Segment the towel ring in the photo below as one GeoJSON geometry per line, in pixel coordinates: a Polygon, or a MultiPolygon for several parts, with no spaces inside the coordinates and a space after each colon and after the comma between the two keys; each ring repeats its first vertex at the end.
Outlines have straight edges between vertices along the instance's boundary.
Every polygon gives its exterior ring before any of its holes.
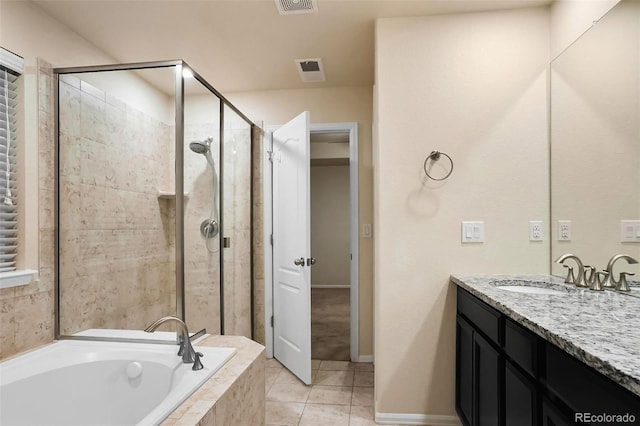
{"type": "Polygon", "coordinates": [[[432,151],[429,155],[425,160],[423,166],[424,171],[427,176],[431,179],[437,181],[442,181],[448,178],[451,174],[453,170],[453,162],[450,156],[444,152],[436,151],[432,151]],[[449,160],[450,164],[450,169],[448,173],[444,177],[440,178],[435,178],[431,176],[427,170],[427,164],[430,159],[434,163],[440,159],[441,155],[445,156],[449,160]]]}

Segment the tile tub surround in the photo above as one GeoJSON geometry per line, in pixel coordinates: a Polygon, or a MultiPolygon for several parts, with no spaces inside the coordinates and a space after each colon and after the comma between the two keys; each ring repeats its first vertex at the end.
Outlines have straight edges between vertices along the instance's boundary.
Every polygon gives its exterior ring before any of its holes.
{"type": "MultiPolygon", "coordinates": [[[[166,426],[217,426],[236,425],[259,426],[265,424],[265,358],[263,346],[242,336],[223,336],[217,335],[206,337],[197,343],[202,346],[231,347],[236,348],[237,352],[217,373],[204,384],[169,416],[161,425],[166,426]]],[[[201,361],[206,364],[206,357],[201,361]]]]}
{"type": "Polygon", "coordinates": [[[640,395],[640,329],[637,325],[637,314],[640,310],[640,299],[610,291],[600,292],[568,286],[569,291],[561,295],[547,295],[516,293],[500,289],[490,283],[496,280],[521,280],[540,281],[565,286],[562,278],[544,275],[451,275],[451,281],[522,325],[637,395],[640,395]]]}

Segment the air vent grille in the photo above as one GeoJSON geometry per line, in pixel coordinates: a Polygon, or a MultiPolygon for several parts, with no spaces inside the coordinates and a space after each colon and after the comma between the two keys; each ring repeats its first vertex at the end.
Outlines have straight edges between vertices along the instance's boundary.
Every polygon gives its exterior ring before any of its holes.
{"type": "Polygon", "coordinates": [[[314,13],[318,11],[316,1],[314,0],[275,0],[276,4],[278,10],[281,15],[294,14],[310,13],[314,13]]]}
{"type": "Polygon", "coordinates": [[[303,82],[325,82],[325,77],[324,68],[320,58],[314,58],[312,59],[296,59],[295,62],[300,76],[303,82]]]}

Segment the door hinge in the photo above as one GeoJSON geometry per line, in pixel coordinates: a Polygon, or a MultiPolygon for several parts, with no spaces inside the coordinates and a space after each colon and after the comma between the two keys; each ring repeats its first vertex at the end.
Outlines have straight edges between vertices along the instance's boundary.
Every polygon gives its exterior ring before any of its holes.
{"type": "Polygon", "coordinates": [[[268,152],[267,150],[268,160],[271,162],[273,162],[273,151],[269,150],[268,152]]]}
{"type": "Polygon", "coordinates": [[[274,238],[272,233],[270,236],[270,243],[272,247],[274,243],[274,238]]]}
{"type": "Polygon", "coordinates": [[[274,327],[274,316],[272,315],[270,319],[270,323],[272,328],[274,327]]]}

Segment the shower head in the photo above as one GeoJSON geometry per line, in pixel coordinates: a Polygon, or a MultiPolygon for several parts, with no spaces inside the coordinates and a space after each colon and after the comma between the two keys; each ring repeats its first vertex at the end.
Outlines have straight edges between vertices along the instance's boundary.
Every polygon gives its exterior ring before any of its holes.
{"type": "Polygon", "coordinates": [[[189,144],[190,149],[194,152],[200,154],[205,154],[209,152],[211,143],[214,140],[211,138],[207,138],[206,140],[202,141],[194,141],[189,144]]]}

